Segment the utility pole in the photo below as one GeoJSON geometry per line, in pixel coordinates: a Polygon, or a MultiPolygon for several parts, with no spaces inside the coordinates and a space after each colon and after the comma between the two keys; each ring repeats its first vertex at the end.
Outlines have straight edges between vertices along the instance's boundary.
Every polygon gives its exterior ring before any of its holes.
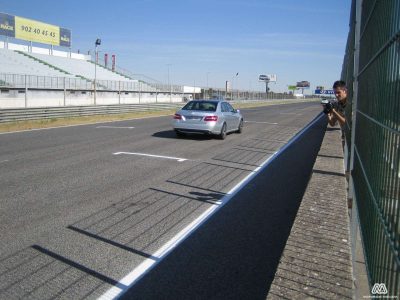
{"type": "Polygon", "coordinates": [[[170,66],[173,64],[167,64],[167,69],[168,83],[170,98],[170,102],[172,102],[172,90],[170,82],[170,66]]]}
{"type": "Polygon", "coordinates": [[[97,48],[100,44],[101,46],[101,39],[97,38],[95,42],[95,66],[94,83],[94,105],[96,105],[96,97],[97,97],[96,92],[96,88],[97,82],[96,84],[97,78],[97,68],[98,56],[98,52],[97,48]]]}

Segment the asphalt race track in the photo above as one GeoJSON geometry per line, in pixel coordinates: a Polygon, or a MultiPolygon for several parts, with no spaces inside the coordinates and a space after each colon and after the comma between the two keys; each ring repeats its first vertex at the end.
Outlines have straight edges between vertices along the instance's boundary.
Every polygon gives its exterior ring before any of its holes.
{"type": "Polygon", "coordinates": [[[262,174],[242,189],[241,182],[252,176],[270,158],[320,113],[320,104],[313,102],[241,110],[246,122],[243,134],[229,134],[225,140],[204,136],[176,137],[170,126],[172,116],[2,134],[0,136],[0,299],[49,299],[53,298],[84,299],[121,296],[140,299],[158,297],[168,299],[179,297],[203,299],[252,295],[252,299],[265,296],[274,266],[266,264],[255,273],[253,260],[262,261],[264,255],[276,260],[290,228],[289,222],[295,215],[310,166],[306,158],[312,144],[291,151],[290,157],[271,163],[269,173],[262,174]],[[267,241],[256,248],[251,243],[261,244],[255,239],[257,228],[264,232],[270,229],[275,237],[282,237],[276,244],[267,241]],[[269,211],[278,210],[288,218],[268,218],[269,211]],[[213,253],[212,249],[221,249],[230,254],[222,259],[213,253]],[[233,264],[241,266],[248,276],[231,276],[241,272],[242,268],[232,268],[233,264]],[[265,276],[266,284],[258,289],[245,280],[262,285],[265,276]],[[234,280],[241,280],[241,289],[234,289],[238,284],[234,280]],[[285,196],[279,196],[277,190],[285,190],[285,196]],[[235,226],[235,218],[242,220],[235,226]],[[270,223],[262,224],[263,217],[270,223]],[[247,218],[239,219],[242,212],[247,218]],[[249,248],[257,250],[248,254],[249,248]],[[255,222],[244,222],[250,218],[255,222]]]}

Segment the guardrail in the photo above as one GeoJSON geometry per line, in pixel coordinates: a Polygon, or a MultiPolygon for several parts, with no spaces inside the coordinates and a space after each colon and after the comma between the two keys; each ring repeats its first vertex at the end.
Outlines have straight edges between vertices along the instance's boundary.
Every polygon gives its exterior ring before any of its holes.
{"type": "Polygon", "coordinates": [[[79,106],[56,107],[36,108],[8,109],[4,109],[0,110],[0,123],[32,120],[47,119],[62,118],[97,115],[120,114],[133,112],[154,111],[158,111],[174,109],[182,106],[182,103],[176,104],[167,103],[163,104],[135,104],[113,105],[79,106]]]}
{"type": "MultiPolygon", "coordinates": [[[[0,123],[24,121],[29,120],[51,119],[58,118],[62,118],[97,115],[120,114],[135,112],[154,111],[173,110],[182,107],[184,103],[158,103],[136,104],[106,105],[76,106],[52,107],[23,108],[9,109],[0,109],[0,123]]],[[[242,104],[252,103],[277,104],[306,102],[315,101],[315,99],[302,100],[284,99],[280,99],[278,100],[253,100],[231,101],[231,103],[239,105],[242,104]]]]}

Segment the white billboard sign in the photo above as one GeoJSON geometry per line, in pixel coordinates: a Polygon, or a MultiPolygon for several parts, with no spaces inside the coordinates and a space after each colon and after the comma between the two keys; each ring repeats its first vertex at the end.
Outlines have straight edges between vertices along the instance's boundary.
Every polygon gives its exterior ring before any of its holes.
{"type": "Polygon", "coordinates": [[[268,74],[264,75],[263,74],[259,75],[259,81],[264,82],[276,82],[277,80],[277,75],[275,74],[268,74]]]}

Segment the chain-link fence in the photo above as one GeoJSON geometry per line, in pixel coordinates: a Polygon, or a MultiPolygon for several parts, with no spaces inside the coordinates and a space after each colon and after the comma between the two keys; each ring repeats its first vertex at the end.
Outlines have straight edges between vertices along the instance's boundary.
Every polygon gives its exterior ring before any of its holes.
{"type": "MultiPolygon", "coordinates": [[[[140,80],[115,81],[109,80],[99,80],[93,81],[85,78],[75,77],[56,77],[33,75],[0,73],[0,90],[14,89],[59,90],[93,91],[95,82],[96,82],[96,91],[123,92],[165,93],[180,94],[192,94],[189,92],[184,92],[184,87],[180,85],[169,85],[153,81],[147,82],[140,80]]],[[[197,92],[193,94],[193,98],[200,99],[224,98],[228,100],[267,100],[293,99],[297,98],[293,94],[285,93],[264,92],[245,90],[236,90],[226,91],[225,89],[211,88],[198,88],[197,92]]],[[[308,95],[303,98],[314,98],[314,95],[308,95]]]]}
{"type": "Polygon", "coordinates": [[[346,54],[343,61],[342,79],[347,81],[350,102],[346,109],[346,143],[349,154],[348,165],[351,171],[350,183],[352,195],[356,202],[370,285],[384,284],[388,296],[400,296],[400,192],[400,49],[400,0],[353,0],[346,54]]]}

